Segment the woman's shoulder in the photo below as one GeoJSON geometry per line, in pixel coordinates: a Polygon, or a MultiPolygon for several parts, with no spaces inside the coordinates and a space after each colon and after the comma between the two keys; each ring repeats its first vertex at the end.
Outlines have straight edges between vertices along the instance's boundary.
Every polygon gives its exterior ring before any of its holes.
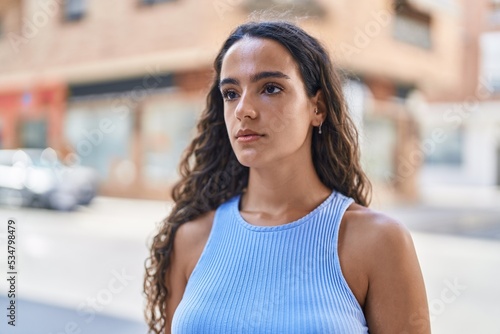
{"type": "Polygon", "coordinates": [[[340,230],[339,243],[343,243],[350,246],[351,250],[358,253],[368,261],[368,267],[378,262],[381,257],[395,261],[401,256],[412,253],[414,248],[410,232],[403,223],[381,212],[353,203],[345,213],[343,219],[340,230]]]}
{"type": "Polygon", "coordinates": [[[178,228],[175,237],[175,241],[179,246],[180,249],[192,249],[192,246],[200,243],[201,240],[207,238],[211,230],[212,225],[215,214],[215,210],[211,210],[201,215],[196,218],[186,222],[182,223],[178,228]]]}
{"type": "Polygon", "coordinates": [[[194,219],[181,224],[176,231],[174,245],[175,253],[182,257],[181,261],[183,264],[186,280],[190,275],[194,266],[197,262],[206,243],[210,234],[215,214],[215,210],[211,210],[194,219]]]}
{"type": "Polygon", "coordinates": [[[410,236],[410,233],[406,226],[398,220],[383,213],[363,206],[356,203],[353,203],[347,210],[344,215],[344,220],[342,224],[353,232],[357,238],[361,238],[367,241],[379,242],[383,241],[393,243],[405,239],[410,236]]]}

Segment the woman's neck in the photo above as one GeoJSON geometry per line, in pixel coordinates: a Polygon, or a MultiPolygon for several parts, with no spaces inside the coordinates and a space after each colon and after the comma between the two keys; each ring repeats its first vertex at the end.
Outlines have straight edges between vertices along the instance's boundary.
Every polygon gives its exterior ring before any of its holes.
{"type": "Polygon", "coordinates": [[[303,160],[301,164],[289,164],[276,168],[250,168],[249,180],[247,188],[241,199],[240,206],[241,211],[265,214],[269,216],[282,216],[292,212],[307,212],[312,210],[316,207],[331,194],[331,189],[328,189],[320,180],[311,161],[306,165],[303,160]]]}

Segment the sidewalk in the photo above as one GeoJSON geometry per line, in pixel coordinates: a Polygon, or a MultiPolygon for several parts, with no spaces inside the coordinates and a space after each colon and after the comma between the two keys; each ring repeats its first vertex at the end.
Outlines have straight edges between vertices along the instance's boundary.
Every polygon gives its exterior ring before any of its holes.
{"type": "Polygon", "coordinates": [[[498,284],[498,278],[500,274],[500,242],[480,239],[456,237],[443,235],[413,232],[412,235],[421,266],[426,286],[433,332],[435,334],[468,334],[472,333],[489,334],[500,334],[500,329],[498,317],[500,313],[500,288],[498,284]]]}
{"type": "Polygon", "coordinates": [[[384,211],[405,224],[411,231],[426,285],[433,333],[463,333],[500,334],[500,322],[498,318],[500,311],[500,287],[497,280],[500,275],[500,189],[492,187],[448,187],[433,186],[421,190],[422,201],[414,206],[387,206],[384,211]]]}

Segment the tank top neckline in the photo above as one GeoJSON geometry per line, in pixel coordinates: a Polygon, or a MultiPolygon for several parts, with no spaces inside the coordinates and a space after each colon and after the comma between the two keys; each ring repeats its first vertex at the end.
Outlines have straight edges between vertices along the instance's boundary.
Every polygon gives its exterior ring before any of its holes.
{"type": "Polygon", "coordinates": [[[332,190],[331,194],[321,203],[314,209],[304,216],[296,220],[281,225],[271,226],[265,226],[255,225],[251,224],[244,219],[239,210],[239,205],[241,198],[241,193],[235,196],[235,197],[230,205],[234,216],[236,217],[236,221],[242,226],[249,230],[260,232],[273,232],[285,230],[299,226],[305,223],[310,220],[315,216],[337,196],[338,192],[334,190],[332,190]]]}

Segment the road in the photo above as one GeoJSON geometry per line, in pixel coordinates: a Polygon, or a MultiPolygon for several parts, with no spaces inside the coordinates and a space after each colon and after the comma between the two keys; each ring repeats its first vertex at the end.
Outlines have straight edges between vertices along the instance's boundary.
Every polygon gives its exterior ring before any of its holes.
{"type": "MultiPolygon", "coordinates": [[[[36,209],[0,208],[0,277],[6,276],[6,221],[12,217],[18,226],[17,239],[18,280],[16,289],[18,300],[18,326],[15,332],[7,326],[5,319],[0,325],[0,333],[58,334],[69,332],[65,327],[78,325],[81,333],[145,333],[145,327],[142,314],[144,302],[142,295],[143,263],[147,255],[147,241],[153,234],[158,223],[168,213],[169,205],[160,202],[116,199],[100,197],[91,206],[72,213],[56,212],[36,209]]],[[[389,208],[385,211],[406,224],[411,230],[424,275],[431,309],[433,333],[464,333],[500,334],[498,315],[500,311],[500,289],[497,282],[500,275],[500,213],[496,208],[439,207],[421,206],[389,208]]],[[[6,278],[0,278],[0,309],[5,310],[7,290],[6,278]]]]}

